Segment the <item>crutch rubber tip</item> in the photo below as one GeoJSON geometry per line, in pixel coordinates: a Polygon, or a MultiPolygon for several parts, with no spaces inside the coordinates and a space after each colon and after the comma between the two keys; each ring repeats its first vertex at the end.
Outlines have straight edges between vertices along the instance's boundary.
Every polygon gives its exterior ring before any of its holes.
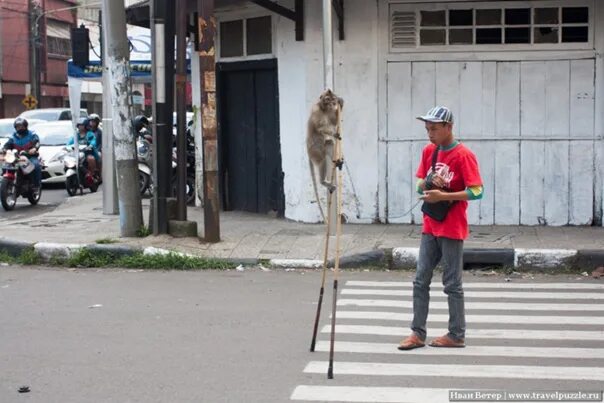
{"type": "Polygon", "coordinates": [[[333,379],[333,368],[331,367],[329,367],[327,376],[329,380],[330,379],[333,379]]]}

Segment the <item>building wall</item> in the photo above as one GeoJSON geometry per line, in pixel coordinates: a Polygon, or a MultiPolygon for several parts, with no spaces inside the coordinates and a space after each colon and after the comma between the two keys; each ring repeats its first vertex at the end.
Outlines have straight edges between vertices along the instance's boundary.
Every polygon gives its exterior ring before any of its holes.
{"type": "MultiPolygon", "coordinates": [[[[348,0],[346,4],[346,40],[341,42],[334,36],[335,92],[345,100],[343,119],[343,151],[346,164],[343,170],[343,211],[349,222],[371,222],[377,218],[378,173],[377,92],[377,8],[375,3],[362,0],[348,0]]],[[[314,3],[306,2],[305,19],[305,41],[295,42],[294,23],[282,17],[277,17],[277,55],[279,62],[279,80],[281,135],[286,207],[285,216],[291,219],[308,222],[316,222],[322,220],[316,204],[309,169],[305,143],[306,125],[310,108],[318,99],[323,89],[322,9],[314,3]]],[[[326,207],[326,193],[319,184],[322,203],[326,207]]],[[[293,1],[287,5],[293,8],[293,1]]]]}
{"type": "MultiPolygon", "coordinates": [[[[2,32],[0,33],[3,39],[2,59],[3,71],[2,81],[8,83],[21,84],[14,87],[7,85],[3,90],[3,94],[16,95],[17,88],[23,89],[23,83],[29,82],[29,29],[27,0],[21,0],[8,2],[4,1],[0,1],[2,24],[2,32]]],[[[24,95],[24,92],[18,95],[24,95]]]]}
{"type": "MultiPolygon", "coordinates": [[[[546,49],[530,46],[502,45],[469,51],[451,48],[434,51],[428,48],[398,52],[390,50],[389,25],[391,6],[408,12],[414,6],[411,1],[380,2],[380,96],[380,137],[386,139],[380,155],[382,189],[380,201],[385,210],[380,212],[382,219],[389,222],[420,223],[422,216],[417,205],[410,214],[402,214],[415,206],[414,173],[422,147],[426,144],[423,125],[414,118],[434,104],[445,104],[451,107],[456,115],[455,133],[476,152],[485,184],[485,197],[479,202],[470,203],[468,214],[471,224],[544,225],[585,225],[601,223],[602,183],[602,123],[598,116],[602,114],[601,102],[597,102],[602,83],[600,50],[602,45],[602,2],[577,1],[564,3],[555,1],[525,2],[521,6],[567,6],[591,4],[592,36],[589,44],[556,45],[546,49]]],[[[470,5],[493,7],[511,4],[499,2],[475,2],[470,5]]],[[[423,7],[441,8],[451,3],[441,2],[423,7]]]]}
{"type": "MultiPolygon", "coordinates": [[[[2,92],[3,97],[0,110],[0,117],[13,117],[25,109],[21,102],[28,91],[28,85],[30,81],[30,52],[29,48],[30,38],[28,10],[28,0],[0,0],[2,24],[0,24],[0,33],[3,44],[0,56],[2,60],[2,92]]],[[[52,12],[41,19],[40,31],[42,39],[41,60],[40,64],[42,71],[41,78],[42,84],[41,89],[42,97],[38,107],[47,107],[62,106],[67,98],[66,81],[66,63],[67,57],[48,55],[47,50],[44,20],[52,20],[75,25],[75,13],[71,11],[52,12]]],[[[78,2],[71,0],[41,0],[40,5],[46,11],[74,6],[78,2]]]]}
{"type": "MultiPolygon", "coordinates": [[[[586,225],[602,223],[604,145],[604,2],[588,0],[523,2],[541,7],[592,3],[589,47],[582,44],[534,49],[524,46],[507,48],[490,46],[477,50],[454,48],[391,53],[389,46],[389,8],[391,4],[403,5],[421,2],[410,0],[348,0],[345,4],[346,41],[337,41],[337,24],[334,19],[335,92],[345,99],[343,132],[345,157],[343,211],[350,222],[380,222],[421,223],[422,218],[415,191],[414,175],[422,148],[427,144],[423,125],[414,118],[436,104],[448,104],[457,116],[455,132],[477,153],[486,187],[484,200],[470,203],[468,215],[471,224],[536,225],[586,225]]],[[[275,54],[279,65],[280,131],[287,219],[316,223],[321,218],[314,199],[305,147],[305,128],[309,110],[323,89],[322,19],[321,7],[306,1],[304,42],[295,42],[294,22],[274,14],[275,54]]],[[[471,5],[495,6],[509,3],[498,1],[466,2],[471,5]]],[[[461,3],[431,0],[422,3],[432,7],[461,3]]],[[[293,0],[279,2],[293,9],[293,0]]]]}

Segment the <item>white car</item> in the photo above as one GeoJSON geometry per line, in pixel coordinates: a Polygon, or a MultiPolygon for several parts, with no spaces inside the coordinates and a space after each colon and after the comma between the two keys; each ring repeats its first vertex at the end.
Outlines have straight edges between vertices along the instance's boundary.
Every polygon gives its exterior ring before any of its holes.
{"type": "Polygon", "coordinates": [[[40,138],[40,145],[39,154],[44,164],[42,171],[42,183],[62,183],[65,181],[63,160],[67,153],[65,149],[67,143],[75,134],[71,121],[58,121],[38,123],[34,125],[30,125],[31,130],[35,132],[40,138]]]}
{"type": "MultiPolygon", "coordinates": [[[[71,121],[72,117],[70,108],[44,108],[40,109],[36,109],[25,111],[18,116],[29,120],[32,119],[37,119],[45,121],[71,121]]],[[[89,116],[86,109],[80,109],[80,118],[89,116]]]]}

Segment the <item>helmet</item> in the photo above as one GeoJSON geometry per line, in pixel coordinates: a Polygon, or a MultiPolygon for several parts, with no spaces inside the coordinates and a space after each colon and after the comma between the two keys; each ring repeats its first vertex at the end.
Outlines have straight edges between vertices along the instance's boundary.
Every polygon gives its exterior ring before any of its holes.
{"type": "Polygon", "coordinates": [[[99,115],[95,113],[93,113],[88,116],[89,121],[97,121],[95,122],[100,123],[101,119],[99,115]]]}
{"type": "Polygon", "coordinates": [[[87,130],[89,126],[89,119],[87,118],[79,118],[76,124],[76,127],[83,125],[87,130]]]}
{"type": "Polygon", "coordinates": [[[28,127],[28,122],[25,118],[21,118],[20,117],[16,118],[13,125],[15,129],[16,129],[18,125],[22,125],[26,130],[28,127]]]}
{"type": "Polygon", "coordinates": [[[139,132],[143,127],[144,126],[149,124],[149,121],[146,116],[142,115],[137,115],[134,119],[133,123],[135,131],[139,132]]]}

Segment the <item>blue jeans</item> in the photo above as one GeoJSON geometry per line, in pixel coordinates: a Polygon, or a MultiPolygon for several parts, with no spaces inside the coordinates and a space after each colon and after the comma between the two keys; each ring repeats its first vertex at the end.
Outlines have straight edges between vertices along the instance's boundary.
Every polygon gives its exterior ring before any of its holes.
{"type": "Polygon", "coordinates": [[[33,164],[35,168],[33,173],[33,177],[35,186],[41,186],[42,174],[42,169],[38,157],[30,157],[29,159],[33,164]]]}
{"type": "Polygon", "coordinates": [[[426,324],[429,308],[430,296],[429,292],[434,268],[442,261],[444,268],[442,280],[444,287],[444,291],[448,298],[449,317],[448,330],[448,336],[456,340],[464,339],[466,327],[464,301],[464,294],[462,284],[463,256],[463,240],[457,240],[434,236],[427,234],[422,234],[416,273],[413,285],[413,319],[411,327],[412,331],[424,341],[426,337],[426,324]]]}

